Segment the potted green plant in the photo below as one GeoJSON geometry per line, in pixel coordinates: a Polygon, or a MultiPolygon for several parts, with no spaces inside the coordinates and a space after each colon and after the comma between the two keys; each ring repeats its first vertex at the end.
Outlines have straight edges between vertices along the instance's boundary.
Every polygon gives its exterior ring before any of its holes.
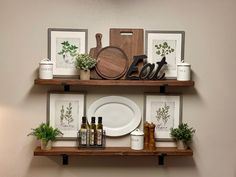
{"type": "Polygon", "coordinates": [[[41,145],[41,149],[44,150],[50,150],[52,146],[52,141],[55,141],[56,137],[63,134],[58,128],[54,128],[52,127],[47,123],[41,123],[39,126],[31,130],[33,131],[27,135],[30,136],[30,135],[35,136],[39,141],[40,139],[41,145]]]}
{"type": "Polygon", "coordinates": [[[182,123],[177,127],[179,128],[171,128],[171,132],[170,133],[171,137],[172,137],[176,140],[177,144],[177,149],[187,149],[188,147],[188,143],[191,142],[194,132],[195,134],[195,129],[192,128],[194,127],[189,127],[187,123],[182,123]]]}
{"type": "Polygon", "coordinates": [[[79,69],[80,77],[81,80],[89,80],[90,78],[90,69],[94,68],[97,62],[96,59],[95,59],[88,55],[90,54],[77,54],[75,58],[75,62],[74,63],[76,68],[79,69]]]}

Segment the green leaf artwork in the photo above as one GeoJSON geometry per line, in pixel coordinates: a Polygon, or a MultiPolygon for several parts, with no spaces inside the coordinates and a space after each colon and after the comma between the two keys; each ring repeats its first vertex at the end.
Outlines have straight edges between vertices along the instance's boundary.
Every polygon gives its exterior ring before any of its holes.
{"type": "Polygon", "coordinates": [[[160,107],[156,112],[156,117],[158,122],[163,121],[163,122],[165,126],[168,121],[170,117],[169,111],[170,107],[171,106],[168,106],[165,102],[164,107],[160,107]]]}
{"type": "Polygon", "coordinates": [[[157,48],[156,54],[162,56],[160,57],[164,57],[175,51],[174,49],[169,46],[167,42],[163,42],[162,44],[156,45],[155,46],[156,50],[157,48]]]}
{"type": "Polygon", "coordinates": [[[60,112],[61,112],[60,118],[60,122],[62,126],[63,125],[63,121],[65,116],[64,115],[64,106],[63,104],[60,112]]]}
{"type": "Polygon", "coordinates": [[[74,58],[76,56],[78,47],[75,45],[69,43],[69,41],[64,41],[61,43],[62,47],[62,48],[60,52],[58,52],[59,55],[63,55],[62,56],[66,63],[72,63],[66,58],[70,56],[70,58],[74,58]]]}
{"type": "Polygon", "coordinates": [[[69,106],[65,108],[68,109],[66,111],[65,118],[68,124],[69,125],[72,121],[73,123],[74,118],[73,120],[72,113],[72,106],[71,105],[73,104],[69,103],[69,106]]]}
{"type": "Polygon", "coordinates": [[[70,101],[69,105],[64,108],[64,105],[62,105],[62,107],[60,111],[61,112],[60,117],[60,125],[63,127],[69,127],[73,126],[71,124],[74,120],[72,116],[72,104],[70,101]],[[66,108],[66,113],[65,111],[66,108]]]}

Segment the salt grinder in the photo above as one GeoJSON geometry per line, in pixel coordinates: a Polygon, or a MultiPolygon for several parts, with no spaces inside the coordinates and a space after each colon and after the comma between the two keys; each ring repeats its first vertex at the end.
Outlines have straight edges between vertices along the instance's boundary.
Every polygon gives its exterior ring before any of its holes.
{"type": "Polygon", "coordinates": [[[149,123],[146,121],[145,120],[144,127],[144,149],[149,149],[149,123]]]}

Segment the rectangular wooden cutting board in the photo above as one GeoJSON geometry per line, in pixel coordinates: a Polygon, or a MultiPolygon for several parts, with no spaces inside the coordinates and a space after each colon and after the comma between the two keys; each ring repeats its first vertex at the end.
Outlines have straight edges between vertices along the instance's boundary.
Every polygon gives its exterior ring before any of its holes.
{"type": "MultiPolygon", "coordinates": [[[[129,62],[128,66],[130,66],[132,64],[133,60],[133,56],[139,55],[143,55],[144,53],[144,30],[142,29],[138,29],[120,28],[111,28],[110,31],[110,46],[113,46],[121,48],[126,54],[128,58],[129,62]]],[[[138,66],[138,67],[140,71],[143,65],[141,62],[138,66]]],[[[138,73],[137,73],[132,74],[138,76],[138,73]]],[[[124,79],[124,78],[125,77],[121,78],[124,79]]]]}
{"type": "Polygon", "coordinates": [[[133,60],[133,56],[138,55],[143,55],[144,53],[144,30],[142,29],[137,29],[119,28],[111,28],[110,31],[110,46],[113,46],[121,48],[126,54],[129,60],[129,65],[131,64],[133,60]]]}

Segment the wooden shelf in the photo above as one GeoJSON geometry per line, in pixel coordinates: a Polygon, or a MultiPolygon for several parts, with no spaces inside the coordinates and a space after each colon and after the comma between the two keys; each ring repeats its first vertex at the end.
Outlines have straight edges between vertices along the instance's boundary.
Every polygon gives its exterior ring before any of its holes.
{"type": "MultiPolygon", "coordinates": [[[[164,156],[192,156],[194,152],[190,149],[184,150],[179,150],[174,147],[159,147],[154,150],[141,150],[137,151],[133,150],[128,147],[107,147],[104,149],[79,149],[76,147],[55,147],[48,151],[42,150],[38,146],[34,151],[34,156],[61,156],[62,158],[63,165],[67,165],[69,156],[157,156],[159,161],[159,165],[164,165],[164,156]]],[[[160,87],[160,93],[165,93],[165,87],[190,87],[194,86],[194,81],[188,81],[166,80],[85,80],[62,78],[55,78],[50,80],[36,79],[34,80],[34,84],[39,85],[55,85],[64,86],[64,91],[70,91],[70,86],[117,86],[130,87],[134,86],[147,87],[160,87]]]]}
{"type": "Polygon", "coordinates": [[[34,83],[38,85],[61,85],[66,86],[64,85],[72,86],[70,85],[87,86],[145,86],[143,87],[148,86],[160,87],[164,86],[177,87],[189,87],[194,86],[194,81],[187,81],[167,80],[89,80],[69,79],[59,78],[55,78],[53,79],[46,80],[42,79],[35,79],[34,83]]]}
{"type": "Polygon", "coordinates": [[[137,151],[132,149],[128,147],[107,147],[104,149],[79,149],[76,147],[53,147],[52,150],[47,151],[45,150],[41,150],[40,147],[37,147],[34,152],[34,156],[62,156],[63,158],[63,163],[64,165],[68,164],[68,156],[158,156],[159,158],[159,164],[162,165],[164,164],[164,157],[167,156],[192,156],[194,152],[190,149],[184,150],[178,150],[177,148],[173,147],[159,147],[155,149],[157,150],[139,150],[137,151]]]}
{"type": "Polygon", "coordinates": [[[104,149],[79,149],[76,147],[53,147],[52,150],[47,151],[45,150],[41,150],[40,147],[37,147],[34,152],[34,156],[56,156],[65,154],[71,156],[93,156],[95,155],[108,156],[153,156],[158,155],[156,156],[163,154],[163,153],[169,156],[192,156],[193,154],[192,150],[191,149],[183,150],[178,150],[177,148],[173,147],[160,147],[155,149],[157,150],[132,150],[131,148],[127,147],[107,147],[104,149]]]}

